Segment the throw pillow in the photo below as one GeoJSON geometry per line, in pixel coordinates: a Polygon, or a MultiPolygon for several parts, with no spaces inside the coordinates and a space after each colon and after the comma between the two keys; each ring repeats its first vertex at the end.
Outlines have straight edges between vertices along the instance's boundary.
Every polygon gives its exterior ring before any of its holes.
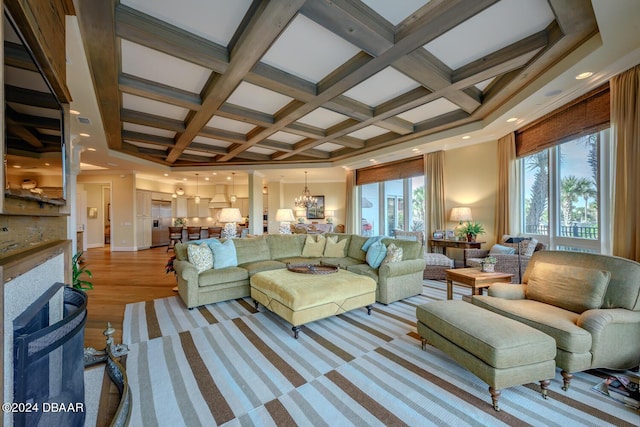
{"type": "Polygon", "coordinates": [[[322,235],[317,235],[317,242],[311,235],[307,235],[303,249],[302,253],[302,257],[322,257],[324,253],[326,242],[326,238],[322,235]]]}
{"type": "Polygon", "coordinates": [[[526,289],[526,295],[528,299],[539,301],[569,310],[577,313],[581,313],[587,310],[601,308],[611,275],[609,271],[581,267],[569,266],[540,262],[536,262],[531,272],[526,289]]]}
{"type": "Polygon", "coordinates": [[[373,268],[379,268],[379,267],[386,256],[387,252],[387,248],[382,242],[378,241],[369,246],[366,255],[366,260],[367,264],[373,268]]]}
{"type": "Polygon", "coordinates": [[[374,237],[369,237],[362,247],[361,246],[362,251],[367,252],[369,248],[373,243],[381,241],[386,236],[372,236],[374,237]]]}
{"type": "Polygon", "coordinates": [[[199,273],[212,268],[214,264],[213,259],[213,255],[211,250],[209,246],[205,243],[198,244],[200,245],[193,244],[187,245],[188,258],[189,262],[194,265],[199,273]]]}
{"type": "Polygon", "coordinates": [[[340,257],[346,257],[346,245],[349,239],[344,239],[338,242],[338,236],[329,236],[326,241],[326,244],[324,253],[324,257],[332,257],[336,258],[340,257]]]}
{"type": "Polygon", "coordinates": [[[237,260],[237,255],[235,246],[232,239],[229,239],[222,243],[218,240],[215,240],[210,243],[210,247],[213,253],[214,259],[214,269],[218,269],[228,267],[235,267],[238,265],[237,260]]]}
{"type": "Polygon", "coordinates": [[[390,243],[387,249],[386,257],[383,260],[381,265],[387,264],[389,263],[398,262],[402,261],[403,257],[403,251],[402,247],[397,247],[394,243],[390,243]]]}
{"type": "Polygon", "coordinates": [[[533,238],[529,240],[522,243],[526,243],[526,247],[524,251],[523,255],[528,256],[532,256],[538,243],[538,240],[533,238]]]}
{"type": "Polygon", "coordinates": [[[491,247],[489,254],[514,254],[516,253],[516,249],[512,247],[498,244],[496,244],[491,247]]]}

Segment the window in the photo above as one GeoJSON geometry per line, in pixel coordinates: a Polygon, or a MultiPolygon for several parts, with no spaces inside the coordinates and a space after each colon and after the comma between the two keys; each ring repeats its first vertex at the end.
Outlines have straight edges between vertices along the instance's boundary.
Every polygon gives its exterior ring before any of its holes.
{"type": "Polygon", "coordinates": [[[360,205],[360,234],[365,236],[384,235],[393,236],[393,230],[397,229],[413,231],[424,231],[424,176],[390,180],[377,183],[371,183],[358,186],[360,205]]]}
{"type": "Polygon", "coordinates": [[[611,194],[610,189],[609,129],[583,136],[524,157],[520,161],[522,188],[521,200],[522,204],[522,229],[524,234],[533,235],[548,245],[549,249],[610,253],[610,231],[608,218],[611,210],[611,200],[606,195],[611,194]]]}

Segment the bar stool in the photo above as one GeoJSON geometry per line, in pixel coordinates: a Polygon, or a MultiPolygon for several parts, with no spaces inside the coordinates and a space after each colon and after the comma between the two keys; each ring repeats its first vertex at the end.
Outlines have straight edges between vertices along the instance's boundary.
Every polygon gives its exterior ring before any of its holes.
{"type": "Polygon", "coordinates": [[[220,238],[221,236],[222,227],[208,227],[208,237],[211,238],[220,238]]]}
{"type": "Polygon", "coordinates": [[[187,227],[187,232],[188,240],[199,240],[201,237],[201,227],[187,227]]]}
{"type": "Polygon", "coordinates": [[[183,227],[175,226],[170,226],[169,228],[170,240],[169,244],[167,248],[167,253],[170,249],[174,251],[175,244],[179,242],[180,243],[182,243],[182,231],[183,227]]]}

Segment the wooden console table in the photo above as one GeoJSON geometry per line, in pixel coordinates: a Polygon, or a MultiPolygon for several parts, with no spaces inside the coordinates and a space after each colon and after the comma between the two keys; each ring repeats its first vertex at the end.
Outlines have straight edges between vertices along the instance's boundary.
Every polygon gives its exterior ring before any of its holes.
{"type": "Polygon", "coordinates": [[[474,249],[480,249],[482,244],[486,242],[473,242],[452,240],[438,239],[429,239],[429,243],[431,247],[431,251],[434,252],[436,248],[442,248],[442,253],[446,256],[446,249],[449,248],[474,249]]]}

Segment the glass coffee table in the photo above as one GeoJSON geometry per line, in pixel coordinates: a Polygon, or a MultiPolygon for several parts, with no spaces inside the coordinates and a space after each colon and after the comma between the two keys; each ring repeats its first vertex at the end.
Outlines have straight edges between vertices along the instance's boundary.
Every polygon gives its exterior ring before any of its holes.
{"type": "Polygon", "coordinates": [[[499,282],[505,282],[510,283],[512,278],[514,275],[509,273],[493,272],[483,272],[478,268],[462,268],[458,269],[445,269],[447,285],[447,299],[449,300],[453,299],[453,281],[457,284],[469,287],[472,289],[472,295],[481,295],[484,288],[489,287],[492,283],[499,282]]]}

